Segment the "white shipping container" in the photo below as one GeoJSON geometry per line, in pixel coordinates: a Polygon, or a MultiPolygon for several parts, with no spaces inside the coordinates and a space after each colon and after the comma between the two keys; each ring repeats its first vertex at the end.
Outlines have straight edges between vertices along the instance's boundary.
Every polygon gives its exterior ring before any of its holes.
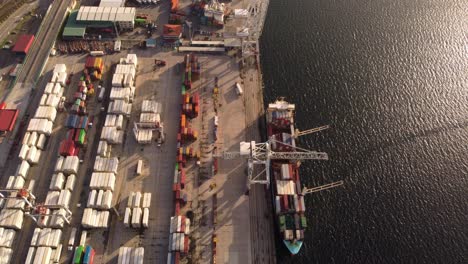
{"type": "Polygon", "coordinates": [[[143,123],[149,123],[159,125],[160,121],[160,115],[157,113],[141,113],[140,116],[140,122],[143,123]]]}
{"type": "Polygon", "coordinates": [[[142,224],[144,228],[148,228],[149,216],[149,210],[148,208],[144,208],[143,211],[143,215],[142,224]]]}
{"type": "Polygon", "coordinates": [[[105,191],[103,196],[102,203],[101,205],[103,209],[110,209],[111,207],[112,199],[113,195],[112,191],[108,190],[106,191],[105,191]]]}
{"type": "Polygon", "coordinates": [[[29,123],[28,126],[27,131],[30,132],[37,132],[49,135],[51,134],[52,130],[53,123],[51,121],[44,119],[31,118],[29,123]]]}
{"type": "Polygon", "coordinates": [[[25,160],[28,152],[29,150],[29,146],[27,144],[23,144],[21,148],[18,156],[21,160],[25,160]]]}
{"type": "Polygon", "coordinates": [[[80,238],[80,240],[79,245],[84,246],[85,246],[87,237],[87,231],[82,231],[80,238]]]}
{"type": "Polygon", "coordinates": [[[142,195],[141,192],[136,192],[133,202],[133,207],[136,208],[140,207],[142,195]]]}
{"type": "Polygon", "coordinates": [[[123,126],[123,123],[124,119],[123,115],[118,115],[116,122],[116,128],[119,130],[121,130],[123,126]]]}
{"type": "Polygon", "coordinates": [[[97,172],[112,172],[116,174],[117,173],[119,161],[118,160],[116,157],[112,158],[108,158],[96,157],[96,160],[94,164],[94,171],[97,172]]]}
{"type": "Polygon", "coordinates": [[[162,107],[163,106],[159,103],[155,101],[151,100],[144,100],[142,103],[141,112],[144,113],[161,113],[162,107]]]}
{"type": "Polygon", "coordinates": [[[62,246],[60,243],[54,251],[52,255],[51,259],[53,263],[59,263],[61,255],[62,250],[62,246]]]}
{"type": "Polygon", "coordinates": [[[190,234],[190,219],[186,218],[185,221],[185,234],[188,235],[190,234]]]}
{"type": "Polygon", "coordinates": [[[45,134],[40,134],[36,144],[36,147],[41,150],[44,150],[45,146],[46,140],[47,139],[45,134]]]}
{"type": "Polygon", "coordinates": [[[0,263],[5,264],[9,264],[11,260],[13,253],[12,249],[10,248],[2,248],[4,247],[0,248],[0,263]]]}
{"type": "Polygon", "coordinates": [[[62,168],[64,173],[68,175],[69,174],[77,174],[79,165],[79,158],[76,156],[67,156],[64,161],[63,167],[62,168]]]}
{"type": "Polygon", "coordinates": [[[117,73],[115,73],[112,78],[112,86],[115,87],[122,87],[123,85],[123,78],[124,78],[123,74],[117,73]]]}
{"type": "Polygon", "coordinates": [[[126,58],[126,63],[129,64],[133,64],[135,68],[136,67],[138,66],[138,62],[137,55],[135,54],[128,54],[126,58]]]}
{"type": "Polygon", "coordinates": [[[36,161],[36,156],[38,151],[36,147],[33,144],[32,148],[31,146],[26,157],[26,159],[30,165],[34,165],[38,163],[33,161],[36,161]]]}
{"type": "Polygon", "coordinates": [[[127,208],[128,207],[132,208],[133,206],[133,201],[135,197],[135,192],[131,192],[128,198],[127,204],[127,208]]]}
{"type": "Polygon", "coordinates": [[[6,189],[12,189],[14,184],[15,178],[15,176],[9,176],[6,187],[6,189]]]}
{"type": "Polygon", "coordinates": [[[46,119],[51,121],[54,122],[57,114],[57,109],[51,106],[39,106],[37,109],[34,117],[37,118],[46,119]]]}
{"type": "Polygon", "coordinates": [[[106,141],[104,141],[100,140],[98,146],[97,155],[102,157],[106,157],[107,149],[108,146],[106,141]]]}
{"type": "Polygon", "coordinates": [[[56,173],[58,174],[53,174],[52,177],[51,182],[49,188],[51,190],[56,190],[58,191],[62,189],[65,182],[65,175],[64,177],[63,173],[56,173]]]}
{"type": "Polygon", "coordinates": [[[61,156],[57,159],[57,160],[54,170],[54,172],[59,173],[57,172],[61,172],[63,171],[62,169],[65,158],[61,156]]]}
{"type": "Polygon", "coordinates": [[[67,178],[65,186],[65,189],[72,191],[74,190],[74,188],[76,181],[76,175],[74,174],[70,174],[67,178]]]}
{"type": "Polygon", "coordinates": [[[36,248],[35,248],[31,246],[28,251],[26,259],[25,264],[32,264],[34,260],[34,257],[36,252],[36,248]]]}
{"type": "Polygon", "coordinates": [[[31,132],[29,137],[28,144],[29,147],[34,146],[35,146],[38,138],[38,136],[37,132],[31,132]]]}
{"type": "Polygon", "coordinates": [[[97,196],[96,205],[97,207],[101,207],[102,203],[102,199],[103,199],[104,192],[103,190],[99,190],[97,196]]]}
{"type": "Polygon", "coordinates": [[[16,231],[11,229],[0,228],[0,247],[4,247],[11,248],[13,242],[16,234],[16,231]]]}
{"type": "Polygon", "coordinates": [[[30,134],[31,134],[30,132],[26,132],[24,136],[22,141],[22,145],[27,145],[29,141],[30,134]]]}
{"type": "Polygon", "coordinates": [[[47,94],[43,94],[41,97],[39,104],[39,105],[43,106],[46,105],[47,100],[48,96],[47,94]]]}
{"type": "Polygon", "coordinates": [[[117,115],[109,114],[107,114],[106,117],[104,125],[106,127],[111,127],[115,126],[117,117],[117,115]]]}
{"type": "Polygon", "coordinates": [[[33,234],[31,241],[31,246],[37,246],[38,244],[38,239],[41,232],[41,228],[35,228],[33,234]]]}
{"type": "Polygon", "coordinates": [[[53,106],[51,107],[57,108],[58,105],[60,101],[60,96],[53,94],[49,94],[47,97],[46,101],[44,105],[49,106],[53,106]]]}
{"type": "Polygon", "coordinates": [[[138,130],[138,132],[136,136],[136,139],[139,144],[150,144],[152,139],[152,130],[138,130]]]}
{"type": "Polygon", "coordinates": [[[136,169],[136,175],[141,175],[143,167],[143,160],[138,160],[137,166],[136,169]]]}
{"type": "Polygon", "coordinates": [[[54,66],[53,73],[57,73],[66,72],[67,68],[65,64],[57,64],[54,66]]]}
{"type": "Polygon", "coordinates": [[[12,187],[12,189],[19,190],[19,189],[23,189],[25,184],[25,179],[23,177],[19,176],[15,176],[14,179],[12,187]]]}
{"type": "Polygon", "coordinates": [[[96,204],[97,192],[96,190],[92,190],[89,194],[87,203],[87,207],[92,208],[93,206],[94,208],[96,204]]]}
{"type": "Polygon", "coordinates": [[[40,227],[48,227],[49,225],[49,216],[48,216],[50,213],[50,209],[46,209],[46,215],[42,216],[40,216],[37,222],[37,225],[40,227]]]}
{"type": "Polygon", "coordinates": [[[47,205],[52,205],[54,206],[58,204],[59,200],[60,192],[58,191],[49,191],[47,194],[44,204],[47,205]]]}
{"type": "Polygon", "coordinates": [[[111,99],[109,100],[123,100],[127,102],[129,102],[129,100],[131,97],[131,89],[127,87],[112,87],[109,98],[111,99]]]}
{"type": "Polygon", "coordinates": [[[141,226],[142,211],[141,208],[133,208],[132,213],[132,227],[135,228],[140,228],[141,226]]]}
{"type": "Polygon", "coordinates": [[[67,76],[66,72],[62,72],[60,73],[59,74],[59,75],[57,79],[57,83],[58,83],[63,87],[65,87],[67,78],[67,76]]]}
{"type": "MultiPolygon", "coordinates": [[[[52,82],[48,82],[50,83],[47,83],[45,87],[44,94],[51,94],[53,93],[53,89],[55,84],[52,82]]],[[[58,75],[57,76],[58,78],[58,75]]]]}
{"type": "Polygon", "coordinates": [[[16,173],[17,176],[20,176],[26,179],[30,166],[30,164],[25,160],[24,159],[18,167],[16,173]]]}
{"type": "Polygon", "coordinates": [[[131,216],[131,208],[127,207],[126,206],[124,217],[124,223],[125,227],[129,228],[128,227],[130,226],[131,216]]]}

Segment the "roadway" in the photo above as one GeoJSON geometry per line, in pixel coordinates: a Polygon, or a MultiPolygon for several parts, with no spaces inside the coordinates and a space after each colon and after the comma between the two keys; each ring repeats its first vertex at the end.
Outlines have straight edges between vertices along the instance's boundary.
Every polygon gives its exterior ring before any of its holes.
{"type": "MultiPolygon", "coordinates": [[[[276,263],[275,236],[273,221],[272,209],[270,196],[264,185],[252,185],[249,193],[250,209],[251,241],[252,263],[276,263]]],[[[246,141],[254,140],[261,143],[261,138],[259,132],[259,121],[262,116],[264,107],[263,102],[262,84],[259,70],[253,68],[243,69],[244,77],[244,100],[246,111],[246,141]]]]}
{"type": "MultiPolygon", "coordinates": [[[[68,7],[73,0],[63,0],[61,1],[55,1],[50,5],[48,13],[44,17],[34,42],[27,55],[22,69],[13,84],[13,88],[8,89],[3,96],[2,101],[6,102],[9,108],[16,108],[20,110],[18,121],[21,122],[26,112],[31,112],[31,107],[30,100],[37,94],[41,94],[35,88],[37,80],[42,73],[43,68],[48,59],[50,51],[58,34],[65,17],[68,7]]],[[[7,136],[0,145],[0,168],[4,167],[10,153],[12,147],[15,143],[16,135],[20,129],[20,125],[16,125],[14,131],[7,136]]]]}

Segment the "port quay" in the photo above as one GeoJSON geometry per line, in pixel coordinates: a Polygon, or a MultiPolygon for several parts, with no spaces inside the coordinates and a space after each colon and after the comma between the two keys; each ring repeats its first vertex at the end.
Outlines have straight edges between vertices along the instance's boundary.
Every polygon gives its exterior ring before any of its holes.
{"type": "MultiPolygon", "coordinates": [[[[2,106],[0,116],[2,135],[0,146],[1,185],[0,220],[0,263],[276,263],[276,247],[275,214],[286,214],[282,210],[295,211],[290,217],[296,226],[291,228],[286,217],[285,229],[280,231],[290,245],[303,240],[304,219],[298,222],[304,210],[300,183],[289,193],[276,193],[282,200],[275,205],[270,194],[269,159],[261,161],[267,167],[263,171],[253,166],[252,160],[265,155],[253,156],[262,143],[260,130],[265,117],[258,43],[269,2],[264,0],[222,2],[212,1],[165,0],[157,1],[141,0],[55,1],[45,5],[39,1],[19,5],[14,13],[23,12],[38,24],[24,22],[24,28],[13,34],[9,31],[6,37],[14,46],[9,52],[14,68],[8,71],[8,79],[1,82],[2,106]]],[[[300,157],[306,159],[325,159],[327,155],[314,152],[301,152],[300,157]]],[[[295,187],[299,176],[291,172],[289,180],[295,187]]],[[[284,108],[272,114],[276,118],[284,108]]]]}

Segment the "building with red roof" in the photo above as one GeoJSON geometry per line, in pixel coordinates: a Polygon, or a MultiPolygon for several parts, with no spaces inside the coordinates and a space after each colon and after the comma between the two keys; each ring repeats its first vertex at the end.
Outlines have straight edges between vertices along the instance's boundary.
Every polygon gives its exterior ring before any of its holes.
{"type": "Polygon", "coordinates": [[[21,35],[16,42],[15,47],[14,45],[13,52],[14,52],[20,55],[26,55],[30,48],[34,40],[34,35],[21,35]]]}
{"type": "Polygon", "coordinates": [[[182,34],[182,26],[180,25],[165,24],[163,28],[163,39],[167,41],[175,41],[180,39],[182,34]]]}
{"type": "Polygon", "coordinates": [[[0,109],[0,132],[5,132],[12,131],[14,128],[19,111],[20,110],[14,109],[0,109]]]}

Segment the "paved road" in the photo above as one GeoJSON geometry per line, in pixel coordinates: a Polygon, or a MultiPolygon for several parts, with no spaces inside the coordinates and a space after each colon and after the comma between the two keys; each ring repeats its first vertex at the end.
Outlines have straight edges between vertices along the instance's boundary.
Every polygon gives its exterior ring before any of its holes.
{"type": "MultiPolygon", "coordinates": [[[[72,0],[63,0],[59,1],[54,1],[50,6],[49,12],[45,16],[35,40],[26,58],[22,69],[18,76],[14,87],[6,91],[1,101],[7,102],[8,107],[20,109],[18,120],[22,120],[26,112],[29,112],[32,95],[32,90],[36,87],[36,82],[41,73],[44,66],[49,56],[49,53],[58,34],[66,13],[68,7],[72,0]]],[[[4,167],[9,155],[20,125],[16,125],[14,131],[8,135],[6,139],[0,144],[0,168],[4,167]]]]}
{"type": "MultiPolygon", "coordinates": [[[[269,193],[268,194],[264,185],[252,185],[250,192],[250,217],[252,249],[252,263],[276,263],[275,239],[274,234],[272,210],[269,193]]],[[[247,126],[246,136],[248,141],[253,140],[257,142],[261,142],[259,131],[258,122],[259,118],[263,112],[263,97],[259,73],[256,69],[247,69],[244,78],[244,96],[246,111],[246,128],[247,126]]]]}
{"type": "Polygon", "coordinates": [[[34,1],[30,3],[27,3],[13,12],[9,18],[9,19],[0,24],[0,41],[4,40],[8,36],[8,32],[11,32],[15,28],[17,24],[16,21],[32,10],[38,5],[38,1],[34,1]]]}

